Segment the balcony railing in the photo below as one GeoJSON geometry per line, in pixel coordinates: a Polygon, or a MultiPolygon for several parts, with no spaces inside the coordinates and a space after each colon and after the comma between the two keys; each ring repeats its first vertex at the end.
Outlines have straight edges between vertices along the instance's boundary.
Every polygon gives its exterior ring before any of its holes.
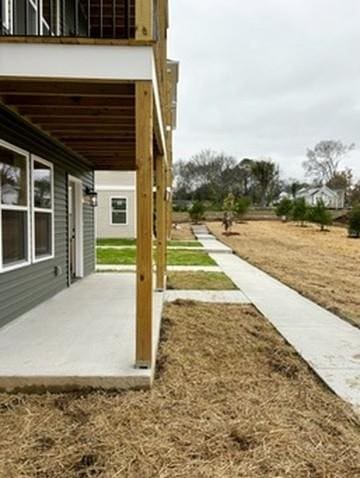
{"type": "Polygon", "coordinates": [[[9,36],[73,37],[103,39],[132,39],[136,37],[135,18],[135,6],[136,0],[0,0],[0,36],[9,36]]]}

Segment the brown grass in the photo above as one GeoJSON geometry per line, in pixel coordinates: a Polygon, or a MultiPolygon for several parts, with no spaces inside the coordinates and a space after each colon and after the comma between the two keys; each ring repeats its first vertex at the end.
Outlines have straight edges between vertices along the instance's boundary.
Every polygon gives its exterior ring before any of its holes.
{"type": "Polygon", "coordinates": [[[174,240],[186,241],[189,240],[195,240],[195,237],[192,232],[190,223],[180,223],[182,224],[178,224],[178,229],[172,229],[171,235],[171,239],[174,240]]]}
{"type": "Polygon", "coordinates": [[[220,223],[208,223],[209,228],[224,242],[230,246],[242,257],[326,308],[355,324],[360,325],[360,241],[347,238],[347,231],[343,228],[331,227],[329,232],[320,232],[316,226],[300,227],[293,223],[284,224],[280,222],[250,222],[233,226],[233,231],[241,234],[236,237],[224,237],[220,223]]]}
{"type": "Polygon", "coordinates": [[[223,273],[219,272],[206,272],[200,271],[198,272],[169,272],[167,279],[167,288],[170,290],[211,290],[220,291],[237,289],[237,288],[230,278],[223,273]]]}
{"type": "Polygon", "coordinates": [[[326,389],[296,354],[251,306],[202,304],[180,301],[166,307],[157,377],[153,390],[119,394],[111,393],[39,395],[0,395],[0,476],[6,478],[85,478],[89,477],[122,478],[260,478],[264,477],[317,478],[355,478],[360,476],[360,424],[348,406],[326,389]]]}

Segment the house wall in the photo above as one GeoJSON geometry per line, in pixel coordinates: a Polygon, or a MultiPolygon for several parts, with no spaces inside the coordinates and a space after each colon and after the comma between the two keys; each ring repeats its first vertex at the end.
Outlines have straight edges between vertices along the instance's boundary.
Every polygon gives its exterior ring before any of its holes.
{"type": "Polygon", "coordinates": [[[117,172],[97,171],[95,174],[95,187],[98,193],[98,206],[96,212],[96,238],[136,238],[136,205],[135,182],[135,172],[117,172]],[[111,198],[116,197],[126,198],[128,207],[127,220],[127,225],[111,225],[111,198]]]}
{"type": "MultiPolygon", "coordinates": [[[[68,174],[81,179],[84,187],[94,188],[94,175],[92,170],[85,164],[62,148],[59,144],[55,143],[48,137],[40,133],[25,122],[20,117],[0,106],[0,138],[14,145],[53,163],[54,167],[55,229],[55,258],[38,263],[29,265],[16,270],[0,273],[0,326],[1,326],[49,298],[68,286],[68,229],[67,220],[68,212],[67,191],[68,187],[67,182],[68,174]],[[61,275],[55,276],[55,266],[60,266],[62,271],[61,275]]],[[[90,274],[95,268],[94,219],[94,209],[84,203],[83,208],[83,241],[84,275],[90,274]]]]}

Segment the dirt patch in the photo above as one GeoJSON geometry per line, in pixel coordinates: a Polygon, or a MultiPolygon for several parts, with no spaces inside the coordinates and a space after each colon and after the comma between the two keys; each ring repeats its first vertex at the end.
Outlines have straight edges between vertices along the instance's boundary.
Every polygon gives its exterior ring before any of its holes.
{"type": "Polygon", "coordinates": [[[259,221],[234,226],[234,232],[240,233],[239,237],[223,237],[221,223],[208,223],[209,228],[221,240],[231,247],[242,257],[298,291],[305,296],[360,327],[360,290],[357,286],[360,282],[360,242],[351,240],[347,236],[347,230],[339,227],[331,227],[327,233],[321,232],[317,226],[299,227],[293,223],[269,222],[259,221]]]}
{"type": "Polygon", "coordinates": [[[223,273],[219,272],[212,272],[201,271],[197,272],[169,272],[167,279],[167,290],[206,290],[217,291],[236,290],[237,288],[230,278],[223,273]]]}
{"type": "Polygon", "coordinates": [[[178,301],[165,307],[157,380],[151,391],[135,391],[127,393],[110,393],[39,395],[0,395],[0,476],[12,478],[79,478],[97,477],[156,478],[242,478],[265,477],[316,478],[357,478],[360,473],[360,423],[348,406],[326,389],[293,350],[251,306],[206,304],[178,301]]]}
{"type": "Polygon", "coordinates": [[[178,224],[176,230],[174,227],[172,230],[171,235],[171,239],[174,240],[178,240],[183,241],[192,240],[196,239],[192,232],[191,225],[190,223],[180,223],[182,224],[178,224]]]}

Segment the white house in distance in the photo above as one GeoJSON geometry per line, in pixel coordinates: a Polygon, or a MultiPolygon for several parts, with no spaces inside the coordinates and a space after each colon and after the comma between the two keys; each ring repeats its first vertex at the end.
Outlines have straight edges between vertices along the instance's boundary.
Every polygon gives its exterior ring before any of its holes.
{"type": "Polygon", "coordinates": [[[295,198],[304,198],[307,204],[311,206],[316,205],[318,201],[322,200],[326,207],[333,209],[343,209],[345,206],[345,190],[334,190],[324,185],[325,186],[304,188],[298,191],[295,198]]]}
{"type": "Polygon", "coordinates": [[[95,174],[95,188],[98,195],[98,206],[96,212],[96,235],[98,239],[111,238],[136,238],[136,205],[135,172],[111,171],[97,171],[95,174]]]}

